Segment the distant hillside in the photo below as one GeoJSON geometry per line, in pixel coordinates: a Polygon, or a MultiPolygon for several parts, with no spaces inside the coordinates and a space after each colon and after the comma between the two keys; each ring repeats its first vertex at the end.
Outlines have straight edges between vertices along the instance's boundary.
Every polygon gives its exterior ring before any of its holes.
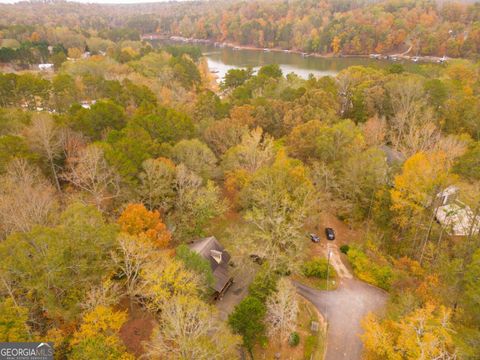
{"type": "MultiPolygon", "coordinates": [[[[158,33],[262,47],[276,47],[299,50],[308,52],[348,54],[393,53],[410,48],[413,55],[431,55],[455,57],[477,57],[480,51],[480,5],[471,1],[449,2],[403,0],[380,1],[309,0],[287,1],[206,1],[118,5],[81,4],[68,2],[34,3],[24,2],[12,5],[0,5],[0,31],[3,38],[26,38],[34,31],[40,34],[47,33],[47,26],[67,26],[71,31],[81,27],[90,29],[104,38],[116,40],[112,33],[118,33],[120,28],[128,28],[132,39],[143,33],[158,33]]],[[[80,35],[89,37],[83,29],[80,35]]]]}

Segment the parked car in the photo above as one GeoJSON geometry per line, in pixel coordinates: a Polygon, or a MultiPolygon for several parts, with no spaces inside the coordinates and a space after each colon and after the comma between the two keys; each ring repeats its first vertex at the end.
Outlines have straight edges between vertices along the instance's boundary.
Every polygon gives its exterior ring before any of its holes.
{"type": "Polygon", "coordinates": [[[335,231],[331,228],[327,227],[326,229],[325,227],[325,233],[328,240],[335,240],[335,231]]]}
{"type": "Polygon", "coordinates": [[[320,241],[320,240],[319,236],[313,233],[311,235],[310,233],[310,238],[312,242],[317,243],[321,242],[320,241]]]}

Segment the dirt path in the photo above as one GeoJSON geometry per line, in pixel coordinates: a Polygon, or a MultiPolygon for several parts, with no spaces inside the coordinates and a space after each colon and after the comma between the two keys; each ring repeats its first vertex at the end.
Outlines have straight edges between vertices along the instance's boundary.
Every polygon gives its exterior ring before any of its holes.
{"type": "MultiPolygon", "coordinates": [[[[301,284],[296,283],[298,293],[313,303],[322,314],[328,323],[327,346],[325,360],[360,360],[362,355],[362,343],[359,336],[362,332],[361,321],[367,313],[382,311],[386,303],[387,294],[381,290],[356,279],[342,260],[341,254],[335,241],[333,242],[323,240],[321,245],[313,245],[312,254],[326,257],[330,250],[330,262],[337,272],[339,284],[337,289],[333,291],[324,291],[316,290],[301,284]]],[[[342,235],[337,232],[337,238],[342,235]]]]}

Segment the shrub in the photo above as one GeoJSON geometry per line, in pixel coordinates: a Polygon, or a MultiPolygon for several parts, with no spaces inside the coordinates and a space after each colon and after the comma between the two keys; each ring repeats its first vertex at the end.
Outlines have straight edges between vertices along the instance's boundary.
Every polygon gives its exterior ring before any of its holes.
{"type": "Polygon", "coordinates": [[[300,341],[300,337],[298,333],[296,332],[292,332],[289,337],[289,338],[288,342],[291,347],[297,347],[300,341]]]}
{"type": "Polygon", "coordinates": [[[304,358],[307,359],[311,359],[312,356],[318,344],[318,336],[313,335],[309,335],[306,339],[305,341],[304,350],[304,358]]]}
{"type": "MultiPolygon", "coordinates": [[[[301,270],[304,275],[308,277],[314,277],[322,279],[327,279],[327,260],[322,258],[317,258],[306,262],[302,265],[301,270]]],[[[335,277],[336,275],[335,271],[331,265],[329,267],[329,272],[331,277],[335,277]]]]}
{"type": "Polygon", "coordinates": [[[361,249],[354,247],[349,249],[347,256],[357,277],[362,280],[386,290],[389,290],[393,280],[393,269],[388,265],[380,265],[369,258],[361,249]]]}
{"type": "Polygon", "coordinates": [[[340,248],[340,250],[342,253],[347,254],[350,248],[349,245],[342,245],[340,248]]]}

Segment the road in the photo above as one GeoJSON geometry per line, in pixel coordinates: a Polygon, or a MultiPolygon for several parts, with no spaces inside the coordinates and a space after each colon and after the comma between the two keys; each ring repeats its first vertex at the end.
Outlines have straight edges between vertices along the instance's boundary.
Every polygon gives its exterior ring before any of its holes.
{"type": "Polygon", "coordinates": [[[323,315],[328,323],[326,360],[360,360],[362,355],[362,343],[359,336],[362,332],[361,323],[362,318],[369,312],[381,311],[386,304],[387,294],[383,291],[354,278],[342,262],[338,249],[335,245],[329,245],[331,252],[331,263],[335,268],[339,277],[338,289],[331,291],[322,291],[313,289],[301,284],[296,283],[298,293],[314,304],[323,315]]]}

